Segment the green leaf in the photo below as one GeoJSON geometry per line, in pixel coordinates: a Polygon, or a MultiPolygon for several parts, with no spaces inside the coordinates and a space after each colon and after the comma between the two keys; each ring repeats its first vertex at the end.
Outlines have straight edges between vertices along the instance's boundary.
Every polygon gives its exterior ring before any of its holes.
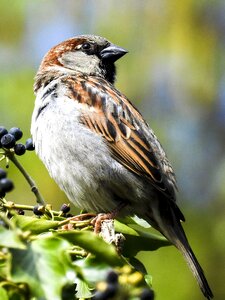
{"type": "Polygon", "coordinates": [[[82,270],[85,280],[87,280],[91,285],[95,285],[97,283],[95,282],[104,281],[106,277],[106,274],[110,271],[108,270],[112,270],[112,267],[105,263],[96,259],[96,258],[92,256],[89,256],[85,259],[81,259],[74,262],[75,265],[80,267],[82,270]]]}
{"type": "Polygon", "coordinates": [[[49,237],[36,240],[31,243],[26,250],[12,250],[12,279],[16,282],[24,282],[28,284],[33,295],[37,297],[44,297],[48,300],[61,300],[62,289],[64,285],[71,284],[75,279],[75,274],[69,257],[65,251],[72,246],[67,241],[53,237],[49,237]]]}
{"type": "MultiPolygon", "coordinates": [[[[7,292],[8,292],[8,299],[11,300],[26,300],[28,299],[28,295],[24,295],[22,291],[18,289],[16,289],[11,286],[10,287],[7,292]]],[[[36,300],[35,298],[34,300],[36,300]]]]}
{"type": "Polygon", "coordinates": [[[2,226],[0,226],[0,246],[5,247],[12,248],[25,249],[26,247],[24,243],[22,242],[21,238],[17,229],[13,230],[9,230],[2,226]]]}
{"type": "Polygon", "coordinates": [[[150,288],[152,288],[152,276],[150,274],[146,274],[144,277],[145,281],[150,288]]]}
{"type": "Polygon", "coordinates": [[[111,266],[120,266],[124,265],[122,260],[117,253],[114,246],[106,243],[104,240],[92,232],[90,231],[78,231],[74,230],[72,231],[65,231],[59,232],[55,235],[65,239],[78,246],[95,255],[99,260],[108,264],[111,266]]]}
{"type": "Polygon", "coordinates": [[[136,270],[142,273],[143,274],[147,274],[147,273],[146,269],[144,265],[141,261],[134,257],[131,257],[129,261],[130,263],[135,269],[136,270]]]}
{"type": "Polygon", "coordinates": [[[139,236],[139,234],[135,231],[136,230],[132,228],[126,224],[123,223],[118,221],[119,220],[114,220],[115,231],[119,233],[123,233],[121,234],[126,235],[139,236]]]}
{"type": "Polygon", "coordinates": [[[4,288],[0,287],[0,299],[3,300],[9,300],[7,293],[7,292],[4,288]]]}
{"type": "Polygon", "coordinates": [[[96,257],[90,256],[89,256],[85,259],[81,259],[74,262],[75,265],[82,269],[82,271],[85,281],[84,280],[80,280],[78,281],[77,292],[76,296],[79,298],[89,298],[91,295],[90,287],[96,287],[96,283],[100,282],[101,281],[105,281],[106,276],[109,271],[112,270],[112,267],[105,263],[96,259],[96,257]],[[88,286],[87,284],[88,281],[88,286]]]}
{"type": "Polygon", "coordinates": [[[130,226],[131,225],[136,225],[146,228],[150,228],[151,226],[150,224],[145,221],[145,220],[140,218],[135,215],[133,217],[129,216],[125,216],[127,217],[116,219],[120,222],[126,224],[130,226]]]}
{"type": "MultiPolygon", "coordinates": [[[[118,232],[122,233],[125,237],[124,245],[123,250],[123,255],[126,257],[133,257],[140,251],[152,251],[157,249],[161,247],[171,245],[171,243],[166,239],[162,236],[150,233],[145,230],[131,228],[131,227],[116,220],[115,223],[115,228],[116,232],[118,232]]],[[[137,225],[136,227],[141,228],[141,227],[137,225]]]]}
{"type": "MultiPolygon", "coordinates": [[[[141,226],[142,227],[146,228],[150,228],[152,226],[148,223],[143,219],[142,219],[135,215],[136,216],[130,217],[131,220],[135,222],[135,224],[137,224],[141,226]]],[[[130,224],[129,222],[128,224],[130,224]]]]}
{"type": "Polygon", "coordinates": [[[48,231],[49,229],[53,229],[58,227],[59,222],[57,221],[48,220],[40,218],[27,216],[15,215],[12,220],[14,221],[14,223],[24,231],[30,231],[34,234],[37,234],[48,231]]]}
{"type": "Polygon", "coordinates": [[[84,281],[77,278],[76,283],[77,284],[76,291],[77,291],[76,296],[77,298],[82,299],[90,298],[92,295],[92,294],[87,283],[84,281]]]}

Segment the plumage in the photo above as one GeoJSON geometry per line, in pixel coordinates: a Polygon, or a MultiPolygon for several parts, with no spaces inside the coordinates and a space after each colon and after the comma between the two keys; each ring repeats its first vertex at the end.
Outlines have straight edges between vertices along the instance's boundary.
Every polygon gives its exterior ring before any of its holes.
{"type": "Polygon", "coordinates": [[[165,158],[165,154],[157,140],[158,150],[156,147],[156,137],[152,131],[148,127],[146,123],[140,114],[128,100],[127,98],[120,93],[111,85],[106,80],[101,80],[101,85],[95,78],[91,77],[87,79],[82,77],[76,76],[76,78],[66,78],[61,81],[68,89],[72,93],[67,96],[83,104],[80,121],[84,124],[91,130],[99,134],[106,139],[107,145],[112,152],[112,154],[118,161],[136,174],[145,176],[159,189],[167,194],[169,198],[174,198],[174,190],[176,185],[175,180],[175,176],[169,163],[165,158]],[[161,159],[157,159],[157,156],[163,155],[164,163],[166,163],[167,169],[170,169],[170,173],[164,171],[163,167],[160,163],[161,159]],[[144,136],[142,126],[146,127],[144,131],[148,134],[144,136]]]}
{"type": "Polygon", "coordinates": [[[37,74],[34,88],[36,95],[36,100],[32,120],[32,126],[31,130],[37,153],[47,168],[50,174],[73,203],[80,208],[99,213],[111,212],[123,204],[123,208],[117,213],[123,216],[136,215],[144,219],[157,229],[181,251],[198,282],[205,297],[210,300],[213,296],[202,269],[197,260],[188,242],[181,224],[185,219],[176,202],[176,179],[171,165],[162,147],[154,133],[140,113],[126,97],[113,86],[116,72],[114,62],[126,53],[127,51],[100,37],[87,35],[70,39],[52,48],[44,58],[37,74]]]}

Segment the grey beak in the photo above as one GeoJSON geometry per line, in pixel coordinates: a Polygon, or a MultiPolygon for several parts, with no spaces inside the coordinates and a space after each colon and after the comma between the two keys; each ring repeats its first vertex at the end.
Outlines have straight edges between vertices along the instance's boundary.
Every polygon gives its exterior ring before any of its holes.
{"type": "Polygon", "coordinates": [[[103,61],[107,61],[114,62],[123,56],[127,53],[128,53],[128,51],[121,47],[117,46],[113,44],[110,44],[109,46],[103,49],[100,53],[100,55],[103,61]]]}

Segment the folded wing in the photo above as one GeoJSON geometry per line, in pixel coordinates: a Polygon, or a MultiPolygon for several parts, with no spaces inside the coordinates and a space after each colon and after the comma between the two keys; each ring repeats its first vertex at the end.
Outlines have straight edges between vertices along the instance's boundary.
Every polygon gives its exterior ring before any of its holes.
{"type": "Polygon", "coordinates": [[[105,140],[114,158],[125,167],[134,173],[139,176],[145,176],[151,183],[155,187],[162,192],[169,198],[175,201],[175,196],[176,182],[174,173],[170,164],[161,146],[156,137],[136,108],[130,103],[128,99],[117,90],[113,86],[103,79],[91,77],[86,78],[79,76],[71,77],[65,81],[70,94],[68,96],[77,101],[81,104],[81,122],[85,125],[92,131],[102,136],[105,140]]]}

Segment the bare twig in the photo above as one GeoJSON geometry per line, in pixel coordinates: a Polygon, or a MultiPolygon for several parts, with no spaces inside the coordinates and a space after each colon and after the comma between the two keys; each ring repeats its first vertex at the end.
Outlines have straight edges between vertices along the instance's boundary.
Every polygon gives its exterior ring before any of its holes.
{"type": "Polygon", "coordinates": [[[20,163],[15,156],[13,152],[9,151],[6,151],[6,157],[8,157],[14,164],[19,170],[22,174],[30,186],[31,187],[31,191],[35,194],[37,202],[37,203],[41,205],[45,205],[45,202],[36,185],[34,181],[31,177],[23,167],[20,163]]]}

